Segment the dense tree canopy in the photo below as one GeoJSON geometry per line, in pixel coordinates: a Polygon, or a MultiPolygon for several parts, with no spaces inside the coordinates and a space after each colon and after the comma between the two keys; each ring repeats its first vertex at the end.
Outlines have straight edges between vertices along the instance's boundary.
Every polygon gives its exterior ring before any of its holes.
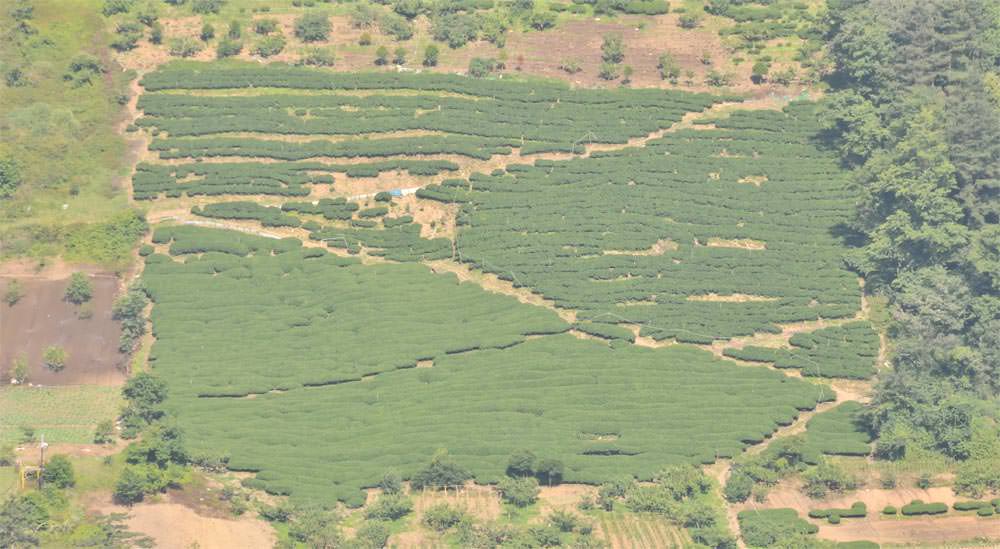
{"type": "Polygon", "coordinates": [[[971,457],[967,442],[978,418],[986,418],[992,438],[998,436],[1000,381],[1000,283],[1000,199],[1000,99],[987,82],[995,81],[1000,61],[1000,6],[986,0],[875,0],[831,0],[827,23],[828,40],[835,67],[830,79],[834,89],[827,102],[827,125],[847,165],[855,166],[860,200],[854,227],[864,244],[847,260],[868,278],[871,288],[888,296],[893,318],[893,371],[883,376],[868,414],[870,425],[880,436],[878,452],[885,457],[900,457],[915,447],[937,450],[960,460],[971,457]]]}

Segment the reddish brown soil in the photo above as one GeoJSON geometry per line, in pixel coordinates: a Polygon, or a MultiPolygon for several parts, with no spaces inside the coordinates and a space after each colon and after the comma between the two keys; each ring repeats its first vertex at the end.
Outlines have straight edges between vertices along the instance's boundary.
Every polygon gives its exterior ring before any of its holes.
{"type": "MultiPolygon", "coordinates": [[[[840,542],[864,540],[873,541],[883,544],[892,544],[914,543],[924,547],[934,544],[944,544],[948,547],[963,547],[955,543],[979,538],[1000,541],[1000,519],[971,516],[946,516],[937,518],[899,519],[848,519],[837,525],[821,524],[818,538],[840,542]]],[[[999,545],[975,545],[979,547],[996,547],[999,545]]]]}
{"type": "MultiPolygon", "coordinates": [[[[119,279],[110,273],[96,273],[89,276],[93,287],[93,296],[86,308],[93,312],[91,318],[80,319],[80,307],[67,302],[63,298],[69,279],[51,279],[44,277],[23,276],[18,278],[24,290],[24,296],[12,307],[5,303],[0,303],[0,370],[4,383],[10,379],[12,364],[16,358],[24,356],[28,363],[28,382],[37,385],[65,385],[88,384],[116,385],[123,382],[125,361],[117,349],[121,330],[118,322],[112,319],[111,309],[119,288],[119,279]],[[43,365],[42,358],[45,349],[53,345],[61,346],[68,354],[65,368],[59,372],[52,372],[43,365]]],[[[4,293],[12,278],[0,277],[0,294],[4,293]]]]}
{"type": "MultiPolygon", "coordinates": [[[[309,47],[334,46],[337,71],[401,70],[390,64],[381,69],[373,64],[377,47],[384,45],[392,51],[399,47],[407,50],[408,63],[402,70],[465,73],[472,57],[488,57],[505,59],[508,75],[521,73],[565,80],[576,86],[619,86],[621,80],[605,81],[598,77],[601,60],[600,47],[605,34],[621,34],[624,40],[625,59],[622,65],[633,67],[632,85],[640,87],[678,87],[683,89],[706,91],[713,89],[704,84],[705,76],[712,69],[731,75],[733,84],[727,90],[745,92],[757,97],[798,94],[803,86],[754,85],[750,80],[751,63],[733,64],[730,59],[739,56],[726,49],[715,28],[681,29],[678,25],[678,13],[658,16],[624,16],[612,18],[577,19],[563,21],[548,31],[508,32],[506,48],[500,49],[485,41],[476,41],[454,50],[442,45],[438,66],[430,69],[420,66],[423,46],[429,42],[430,22],[422,15],[415,20],[415,38],[404,42],[396,42],[374,29],[353,29],[347,16],[331,16],[332,30],[329,41],[313,44],[309,47]],[[689,83],[683,75],[678,85],[667,84],[660,76],[657,66],[659,56],[666,51],[673,56],[683,71],[691,71],[695,74],[689,83]],[[575,63],[582,69],[573,75],[559,68],[568,60],[575,63]],[[357,47],[360,36],[366,31],[373,37],[372,46],[357,47]],[[711,66],[700,62],[705,52],[713,59],[711,66]]],[[[265,60],[251,54],[251,50],[258,37],[248,30],[244,40],[244,49],[238,58],[263,62],[296,62],[307,48],[293,35],[294,14],[268,14],[264,17],[276,20],[289,45],[281,53],[265,60]]],[[[142,41],[134,51],[118,56],[118,62],[124,67],[146,72],[170,60],[167,52],[169,39],[159,46],[142,41]]],[[[198,37],[202,19],[192,16],[160,20],[167,38],[198,37]]],[[[214,60],[216,43],[212,43],[192,58],[203,61],[214,60]]]]}

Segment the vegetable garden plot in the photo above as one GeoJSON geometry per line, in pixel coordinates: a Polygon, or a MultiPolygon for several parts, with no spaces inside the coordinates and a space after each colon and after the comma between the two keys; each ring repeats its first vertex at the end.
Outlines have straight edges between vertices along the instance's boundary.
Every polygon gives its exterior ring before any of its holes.
{"type": "Polygon", "coordinates": [[[456,245],[461,260],[539,293],[563,307],[577,309],[580,318],[609,323],[626,322],[641,324],[643,336],[702,343],[779,328],[775,324],[853,315],[859,308],[860,290],[855,276],[845,268],[837,229],[848,220],[853,207],[847,179],[836,158],[812,145],[817,128],[813,105],[795,103],[784,112],[764,111],[739,112],[717,124],[722,129],[677,131],[642,147],[594,154],[589,158],[508,166],[506,172],[443,182],[418,192],[421,197],[461,204],[456,245]],[[763,250],[707,246],[711,238],[726,241],[750,240],[763,243],[763,250]],[[676,244],[658,254],[642,253],[665,239],[676,244]],[[740,181],[763,174],[768,180],[759,186],[740,181]],[[730,299],[726,296],[752,296],[759,299],[730,299]],[[636,250],[635,256],[624,255],[621,250],[636,250]]]}
{"type": "Polygon", "coordinates": [[[566,463],[565,480],[596,483],[630,473],[647,480],[667,463],[711,462],[718,456],[732,456],[792,421],[799,412],[833,396],[827,389],[767,369],[739,367],[695,348],[647,349],[621,342],[610,345],[555,334],[526,341],[525,334],[558,332],[568,328],[553,313],[463,285],[413,264],[361,266],[353,260],[275,240],[197,227],[178,227],[157,234],[185,252],[208,250],[197,257],[148,256],[144,279],[155,302],[153,370],[170,384],[169,410],[180,420],[195,453],[228,454],[232,468],[258,471],[257,485],[312,501],[361,503],[363,487],[373,485],[389,467],[410,476],[442,446],[485,483],[501,477],[510,452],[524,447],[566,463]],[[420,359],[433,359],[432,368],[407,368],[420,359]],[[217,397],[283,389],[251,398],[217,397]],[[599,440],[593,433],[616,433],[616,440],[599,440]]]}

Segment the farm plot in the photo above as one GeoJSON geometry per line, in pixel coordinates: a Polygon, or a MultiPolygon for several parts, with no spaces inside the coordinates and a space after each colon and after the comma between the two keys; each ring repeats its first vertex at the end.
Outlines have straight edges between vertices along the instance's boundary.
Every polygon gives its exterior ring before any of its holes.
{"type": "Polygon", "coordinates": [[[575,90],[551,81],[498,83],[442,74],[329,73],[304,68],[175,64],[146,76],[142,82],[146,92],[137,104],[144,114],[135,124],[152,130],[155,136],[149,149],[170,164],[142,163],[133,181],[137,199],[200,194],[255,194],[306,195],[306,184],[333,183],[332,172],[352,177],[372,177],[384,172],[405,170],[418,177],[458,169],[454,159],[487,160],[496,155],[581,151],[585,143],[621,144],[677,123],[686,113],[701,111],[725,97],[660,90],[575,90]],[[194,164],[207,159],[220,163],[194,164]],[[239,158],[253,158],[254,162],[240,162],[239,158]]]}
{"type": "Polygon", "coordinates": [[[817,129],[815,106],[796,102],[783,111],[740,111],[706,129],[681,130],[647,142],[645,146],[592,154],[587,158],[558,161],[537,160],[533,165],[508,165],[505,171],[445,181],[418,192],[420,197],[461,204],[456,242],[458,259],[552,299],[557,306],[578,310],[578,318],[595,322],[639,324],[645,336],[699,343],[779,329],[776,324],[855,315],[860,305],[857,278],[844,267],[838,229],[848,220],[853,204],[846,175],[838,166],[837,159],[813,144],[817,129]]]}
{"type": "Polygon", "coordinates": [[[439,448],[445,448],[482,483],[498,480],[512,451],[524,447],[566,463],[566,481],[596,483],[630,473],[645,480],[670,463],[709,463],[721,456],[733,456],[833,395],[823,388],[768,369],[741,367],[694,348],[647,349],[623,343],[610,345],[563,335],[525,337],[568,329],[552,312],[466,286],[414,264],[360,265],[356,260],[334,256],[321,249],[301,249],[291,240],[281,241],[185,226],[184,245],[173,250],[190,254],[183,263],[159,253],[148,257],[144,279],[154,300],[154,370],[170,384],[169,406],[187,432],[194,452],[229,455],[231,469],[257,471],[256,486],[314,501],[363,502],[363,487],[374,485],[386,469],[395,468],[408,478],[439,448]],[[421,360],[434,360],[431,368],[409,368],[421,360]]]}
{"type": "Polygon", "coordinates": [[[26,428],[34,430],[35,437],[43,436],[49,443],[93,443],[95,429],[98,423],[115,418],[118,414],[122,402],[119,388],[94,385],[77,385],[53,387],[7,387],[0,389],[0,446],[20,442],[26,428]]]}

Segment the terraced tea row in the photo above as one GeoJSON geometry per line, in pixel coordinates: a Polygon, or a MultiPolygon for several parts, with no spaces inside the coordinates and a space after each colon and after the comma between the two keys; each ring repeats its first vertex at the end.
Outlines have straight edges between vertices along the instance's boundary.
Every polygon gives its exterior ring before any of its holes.
{"type": "Polygon", "coordinates": [[[627,322],[642,325],[642,335],[699,343],[777,329],[776,324],[850,316],[858,310],[860,293],[856,277],[844,267],[839,229],[848,220],[853,203],[846,178],[836,159],[813,144],[817,128],[812,104],[793,104],[785,112],[765,111],[739,112],[714,124],[720,129],[682,130],[648,142],[647,146],[593,154],[588,158],[507,166],[506,171],[445,182],[421,190],[417,196],[461,205],[456,243],[459,260],[536,291],[559,306],[578,310],[581,318],[608,323],[627,322]]]}
{"type": "Polygon", "coordinates": [[[232,468],[256,471],[259,486],[308,500],[361,502],[361,487],[374,485],[386,469],[394,468],[409,477],[442,446],[483,483],[498,480],[512,450],[526,447],[566,463],[565,480],[596,483],[630,473],[646,480],[668,463],[708,463],[720,456],[732,456],[832,395],[826,389],[762,368],[739,367],[693,348],[645,349],[622,342],[609,345],[558,334],[528,340],[527,335],[561,332],[569,328],[551,312],[488,293],[412,264],[362,265],[315,248],[301,249],[293,239],[275,240],[195,227],[160,229],[159,242],[172,238],[171,250],[187,258],[150,254],[143,279],[155,301],[153,367],[170,385],[169,409],[179,418],[196,453],[226,454],[232,468]],[[411,368],[422,360],[434,361],[432,368],[411,368]],[[254,398],[217,398],[254,392],[254,398]]]}
{"type": "Polygon", "coordinates": [[[389,170],[407,170],[413,175],[432,175],[458,167],[443,156],[483,160],[518,149],[522,154],[548,152],[582,152],[584,143],[621,144],[671,126],[688,113],[700,111],[724,99],[717,96],[658,90],[575,90],[549,81],[505,83],[499,86],[452,75],[335,74],[299,68],[227,66],[208,71],[191,64],[177,64],[146,76],[142,82],[147,91],[137,104],[144,114],[135,125],[151,129],[156,136],[149,147],[163,160],[247,157],[283,161],[314,159],[378,159],[382,161],[345,164],[289,163],[268,166],[267,176],[247,174],[242,164],[229,162],[212,168],[210,173],[190,164],[164,166],[141,164],[135,179],[136,197],[145,199],[182,194],[305,194],[300,185],[333,181],[308,176],[320,173],[342,172],[351,177],[374,176],[389,170]],[[288,141],[278,135],[315,136],[323,139],[288,141]],[[255,95],[227,95],[238,90],[255,95]],[[244,185],[233,184],[233,180],[250,180],[244,185]]]}
{"type": "Polygon", "coordinates": [[[838,377],[860,379],[870,378],[875,372],[875,364],[879,350],[879,338],[868,321],[861,321],[794,335],[789,339],[792,349],[750,346],[737,349],[733,348],[724,350],[725,355],[742,360],[754,362],[768,362],[779,368],[796,368],[801,370],[802,375],[817,377],[838,377]]]}

